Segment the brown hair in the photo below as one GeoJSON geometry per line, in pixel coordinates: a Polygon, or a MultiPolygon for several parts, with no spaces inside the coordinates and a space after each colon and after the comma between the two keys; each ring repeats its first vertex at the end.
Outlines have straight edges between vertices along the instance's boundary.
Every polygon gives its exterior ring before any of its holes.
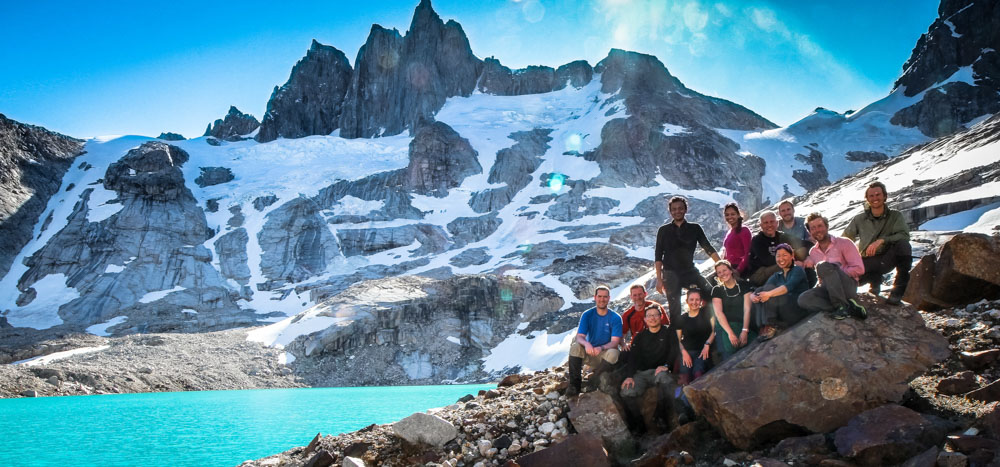
{"type": "Polygon", "coordinates": [[[826,227],[829,228],[829,224],[828,219],[824,217],[824,216],[817,212],[814,212],[809,214],[806,218],[806,227],[808,231],[808,224],[814,220],[821,219],[826,227]]]}
{"type": "Polygon", "coordinates": [[[736,210],[738,220],[736,225],[733,230],[738,231],[742,228],[742,224],[744,219],[741,212],[740,208],[736,202],[730,202],[725,205],[723,211],[724,215],[727,210],[732,209],[736,210]]]}
{"type": "Polygon", "coordinates": [[[599,291],[603,290],[607,291],[609,295],[611,294],[611,290],[608,286],[604,285],[600,285],[595,288],[595,292],[594,295],[596,296],[599,291]]]}

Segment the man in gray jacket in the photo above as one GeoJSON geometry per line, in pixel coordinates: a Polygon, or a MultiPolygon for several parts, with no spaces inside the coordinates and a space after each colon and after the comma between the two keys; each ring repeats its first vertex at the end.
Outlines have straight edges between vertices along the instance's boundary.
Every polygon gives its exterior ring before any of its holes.
{"type": "Polygon", "coordinates": [[[899,305],[909,281],[912,264],[912,252],[910,243],[909,229],[901,212],[891,209],[886,206],[888,196],[885,184],[877,181],[870,183],[865,193],[865,208],[863,212],[855,216],[844,231],[843,236],[856,242],[864,263],[865,273],[859,280],[860,284],[869,283],[871,294],[879,295],[883,275],[895,269],[896,273],[894,283],[887,302],[892,305],[899,305]]]}

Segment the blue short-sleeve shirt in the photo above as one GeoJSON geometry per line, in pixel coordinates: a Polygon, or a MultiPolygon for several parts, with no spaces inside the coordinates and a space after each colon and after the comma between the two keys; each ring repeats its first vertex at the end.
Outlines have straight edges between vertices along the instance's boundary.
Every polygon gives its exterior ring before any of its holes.
{"type": "Polygon", "coordinates": [[[607,314],[604,317],[599,315],[596,308],[591,308],[583,313],[581,317],[577,333],[586,335],[587,341],[594,346],[600,346],[610,342],[613,337],[622,337],[622,319],[617,313],[609,309],[607,314]]]}

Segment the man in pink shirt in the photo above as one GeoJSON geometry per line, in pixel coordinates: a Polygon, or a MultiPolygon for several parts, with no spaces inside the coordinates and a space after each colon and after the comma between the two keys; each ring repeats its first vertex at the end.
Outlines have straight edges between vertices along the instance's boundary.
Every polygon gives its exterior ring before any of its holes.
{"type": "Polygon", "coordinates": [[[854,242],[846,238],[830,236],[828,232],[828,220],[818,213],[811,213],[805,221],[810,234],[816,243],[811,249],[803,265],[807,268],[815,268],[819,281],[817,286],[802,293],[798,299],[799,308],[812,312],[820,311],[829,312],[834,319],[843,319],[850,315],[862,320],[867,317],[866,309],[857,302],[858,279],[864,274],[864,263],[854,242]]]}

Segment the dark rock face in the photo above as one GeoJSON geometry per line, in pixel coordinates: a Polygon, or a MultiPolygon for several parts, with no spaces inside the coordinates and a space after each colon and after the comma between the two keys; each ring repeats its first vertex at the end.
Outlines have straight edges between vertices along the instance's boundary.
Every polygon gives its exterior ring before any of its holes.
{"type": "Polygon", "coordinates": [[[356,68],[348,88],[341,118],[341,136],[348,138],[394,135],[414,127],[420,117],[428,117],[441,108],[446,98],[453,96],[469,96],[474,89],[483,66],[481,61],[473,55],[467,38],[459,23],[452,21],[445,22],[433,11],[429,0],[422,0],[416,9],[408,33],[402,38],[398,32],[373,25],[368,40],[361,48],[355,61],[356,68]]]}
{"type": "Polygon", "coordinates": [[[187,139],[182,135],[177,133],[169,132],[161,132],[157,139],[168,141],[179,141],[187,139]]]}
{"type": "Polygon", "coordinates": [[[339,244],[319,213],[319,208],[313,200],[306,198],[297,198],[284,204],[267,214],[267,221],[259,235],[259,242],[263,251],[261,257],[261,269],[268,282],[270,290],[287,282],[298,282],[323,272],[336,256],[340,256],[339,244]]]}
{"type": "Polygon", "coordinates": [[[231,106],[227,114],[224,119],[217,119],[214,124],[209,124],[204,136],[211,136],[215,138],[223,140],[236,141],[240,140],[242,136],[251,133],[259,127],[260,123],[251,115],[240,112],[235,106],[231,106]]]}
{"type": "Polygon", "coordinates": [[[917,104],[899,111],[892,119],[892,123],[918,128],[928,136],[937,137],[952,133],[974,118],[1000,110],[1000,101],[995,97],[1000,88],[1000,55],[996,50],[1000,40],[1000,7],[994,2],[975,2],[967,0],[943,0],[938,9],[939,16],[917,42],[909,58],[903,65],[903,73],[895,84],[894,88],[905,87],[905,96],[914,96],[934,85],[944,81],[964,67],[971,67],[974,85],[963,82],[953,82],[942,87],[943,92],[931,91],[917,104]]]}
{"type": "Polygon", "coordinates": [[[420,255],[444,252],[449,242],[448,237],[440,226],[425,224],[417,224],[398,227],[371,229],[344,229],[338,230],[337,235],[340,241],[340,248],[345,256],[368,255],[391,249],[407,246],[416,241],[420,241],[420,247],[410,253],[420,255]]]}
{"type": "Polygon", "coordinates": [[[562,301],[556,293],[543,286],[508,277],[499,278],[493,275],[469,275],[440,280],[417,276],[386,278],[355,285],[318,305],[319,317],[332,316],[349,319],[317,332],[297,338],[285,347],[297,356],[296,364],[314,384],[363,385],[410,382],[433,382],[461,377],[475,367],[483,354],[509,335],[521,319],[531,320],[545,312],[562,307],[562,301]]]}
{"type": "Polygon", "coordinates": [[[230,169],[225,167],[200,167],[201,173],[195,180],[196,184],[201,187],[211,186],[229,182],[235,179],[235,177],[230,169]]]}
{"type": "Polygon", "coordinates": [[[949,349],[947,339],[927,328],[919,314],[912,307],[894,308],[883,307],[861,298],[869,312],[865,322],[852,319],[836,321],[821,314],[815,314],[779,334],[773,339],[740,352],[685,388],[685,394],[697,412],[702,415],[734,445],[745,449],[776,435],[786,435],[789,431],[823,433],[845,425],[854,415],[889,402],[898,402],[907,390],[908,381],[948,355],[949,349]]]}
{"type": "Polygon", "coordinates": [[[294,66],[287,82],[280,87],[275,88],[269,101],[256,138],[260,142],[270,142],[280,137],[289,138],[297,138],[310,135],[327,135],[339,127],[341,110],[353,71],[347,58],[341,51],[331,46],[323,45],[314,40],[305,57],[294,66]]]}
{"type": "Polygon", "coordinates": [[[846,154],[845,159],[849,161],[873,163],[888,160],[888,156],[882,152],[874,151],[848,151],[846,154]]]}
{"type": "Polygon", "coordinates": [[[495,232],[502,222],[502,220],[498,218],[496,213],[492,213],[477,217],[466,217],[458,218],[448,224],[447,229],[451,235],[456,247],[461,247],[469,243],[473,243],[482,240],[495,232]]]}
{"type": "Polygon", "coordinates": [[[449,126],[441,122],[429,122],[423,121],[418,126],[409,147],[410,160],[408,165],[404,170],[406,187],[415,193],[439,197],[445,197],[449,189],[459,186],[464,178],[470,175],[481,173],[482,169],[478,161],[478,153],[474,150],[466,139],[462,137],[449,126]]]}
{"type": "Polygon", "coordinates": [[[913,269],[910,282],[904,294],[904,299],[921,309],[928,310],[971,303],[986,297],[991,299],[1000,295],[1000,240],[981,234],[962,233],[954,236],[942,247],[937,256],[929,255],[922,258],[913,269]]]}
{"type": "Polygon", "coordinates": [[[530,66],[526,68],[513,71],[509,68],[502,65],[497,59],[491,57],[484,60],[483,69],[477,84],[477,89],[481,92],[496,95],[510,96],[532,94],[545,93],[563,89],[568,85],[578,88],[583,86],[591,81],[593,74],[593,68],[585,61],[575,61],[562,66],[557,69],[545,66],[530,66]]]}
{"type": "Polygon", "coordinates": [[[926,416],[901,406],[890,404],[861,413],[855,417],[845,426],[837,430],[834,442],[840,455],[853,458],[862,465],[876,466],[900,463],[943,441],[946,433],[942,425],[926,416]]]}
{"type": "Polygon", "coordinates": [[[51,196],[59,189],[62,178],[76,156],[82,151],[83,142],[36,126],[22,124],[0,114],[0,278],[7,274],[15,256],[30,240],[34,226],[51,196]]]}
{"type": "Polygon", "coordinates": [[[799,154],[794,155],[796,159],[812,167],[810,171],[798,169],[793,171],[793,178],[800,183],[802,187],[809,191],[815,190],[819,188],[830,184],[828,177],[828,172],[826,168],[823,164],[823,154],[815,149],[810,147],[804,147],[809,151],[809,155],[799,154]]]}
{"type": "Polygon", "coordinates": [[[37,281],[47,275],[61,273],[67,277],[66,285],[77,290],[81,296],[60,307],[60,317],[70,325],[85,326],[106,321],[115,315],[129,316],[128,322],[115,327],[115,333],[154,332],[170,332],[221,329],[257,323],[253,313],[239,310],[224,279],[212,265],[212,253],[202,245],[215,234],[207,225],[203,211],[185,185],[180,166],[188,160],[187,152],[162,142],[152,141],[131,150],[118,161],[110,165],[104,177],[104,188],[117,192],[121,210],[98,222],[88,222],[90,191],[85,191],[64,228],[55,234],[48,244],[25,261],[29,269],[19,280],[18,288],[25,292],[37,281]],[[185,315],[182,309],[193,309],[200,312],[194,320],[185,315]],[[146,294],[158,291],[165,291],[159,299],[146,294]],[[113,273],[104,272],[112,266],[120,270],[113,273]]]}
{"type": "Polygon", "coordinates": [[[480,213],[496,211],[507,205],[516,193],[528,185],[532,179],[531,175],[541,164],[541,157],[549,147],[548,143],[553,139],[549,136],[552,130],[546,129],[535,129],[531,131],[515,132],[508,136],[518,142],[514,146],[498,151],[496,160],[488,178],[488,183],[506,183],[505,187],[488,189],[474,194],[469,203],[473,210],[480,213]]]}
{"type": "Polygon", "coordinates": [[[515,464],[521,467],[544,467],[564,464],[571,461],[575,467],[610,467],[611,463],[602,446],[600,437],[587,434],[574,434],[569,436],[563,441],[548,448],[518,457],[515,464]]]}

